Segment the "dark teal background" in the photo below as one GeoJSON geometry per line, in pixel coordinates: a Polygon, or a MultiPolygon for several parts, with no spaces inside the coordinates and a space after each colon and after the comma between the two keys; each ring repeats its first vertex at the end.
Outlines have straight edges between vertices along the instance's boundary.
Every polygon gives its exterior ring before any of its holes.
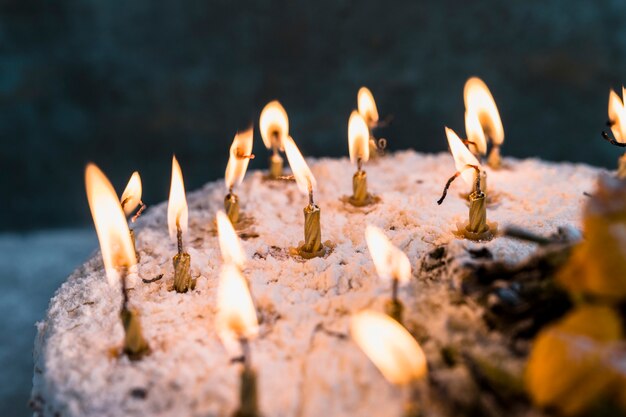
{"type": "MultiPolygon", "coordinates": [[[[444,124],[463,132],[462,87],[468,76],[480,75],[491,88],[501,111],[506,134],[505,155],[585,162],[613,167],[619,152],[602,141],[599,135],[605,121],[609,87],[619,87],[626,77],[626,4],[623,0],[431,1],[353,1],[341,0],[301,1],[200,0],[184,1],[134,0],[1,0],[0,5],[0,186],[3,192],[0,214],[0,230],[15,230],[89,224],[82,179],[85,162],[96,161],[120,190],[132,171],[138,169],[144,177],[146,202],[153,203],[167,198],[171,153],[178,155],[190,190],[223,175],[228,147],[236,130],[257,122],[259,110],[269,99],[280,98],[290,115],[293,136],[306,155],[346,155],[346,125],[359,85],[371,87],[383,115],[394,114],[394,124],[384,132],[392,149],[413,148],[429,152],[445,150],[444,124]]],[[[260,155],[250,168],[264,168],[266,160],[257,130],[255,152],[260,155]]]]}

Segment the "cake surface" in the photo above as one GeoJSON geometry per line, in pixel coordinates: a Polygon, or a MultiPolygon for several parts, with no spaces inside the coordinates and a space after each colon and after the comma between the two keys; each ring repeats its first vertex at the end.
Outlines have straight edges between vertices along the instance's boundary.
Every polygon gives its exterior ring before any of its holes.
{"type": "MultiPolygon", "coordinates": [[[[447,415],[446,401],[469,401],[479,393],[466,368],[447,363],[441,352],[448,346],[459,346],[472,355],[506,363],[512,373],[519,373],[525,359],[512,354],[498,331],[490,330],[482,318],[482,306],[461,294],[458,267],[472,258],[469,250],[487,247],[495,259],[515,264],[535,252],[536,245],[502,237],[479,243],[455,238],[456,223],[467,221],[468,207],[460,195],[470,188],[459,179],[453,184],[446,201],[439,207],[436,202],[446,181],[455,170],[450,154],[425,155],[406,150],[372,161],[365,166],[370,191],[381,198],[381,203],[358,210],[340,200],[351,193],[353,167],[346,158],[308,160],[319,187],[314,198],[321,209],[322,238],[335,244],[329,256],[305,261],[291,257],[288,251],[303,239],[303,208],[307,202],[294,183],[265,181],[260,171],[251,171],[237,191],[245,214],[254,218],[243,243],[248,259],[245,269],[259,314],[260,336],[251,343],[252,361],[258,373],[259,404],[263,416],[400,416],[409,390],[390,385],[350,338],[348,331],[350,314],[366,308],[382,311],[390,295],[390,284],[378,279],[363,235],[367,224],[378,226],[410,258],[413,275],[410,283],[399,290],[405,309],[405,324],[422,346],[428,360],[430,389],[442,391],[429,396],[423,405],[427,415],[447,415]],[[446,249],[439,266],[424,268],[426,256],[442,245],[446,249]]],[[[131,306],[140,311],[144,333],[153,352],[136,363],[110,353],[122,344],[123,332],[119,317],[121,290],[108,285],[99,253],[75,271],[55,294],[44,320],[38,324],[32,399],[36,416],[231,416],[238,403],[240,365],[231,363],[232,355],[223,348],[214,326],[218,274],[222,263],[213,221],[217,210],[222,209],[225,190],[221,180],[188,194],[189,234],[186,245],[197,282],[196,289],[183,295],[170,290],[173,278],[172,258],[177,246],[169,239],[166,218],[166,202],[149,208],[136,227],[137,247],[140,253],[139,277],[148,280],[163,273],[163,278],[149,284],[136,279],[130,292],[131,306]]],[[[599,169],[584,165],[505,159],[506,169],[489,171],[488,194],[497,199],[488,209],[488,219],[502,225],[516,225],[545,236],[555,232],[558,227],[579,228],[585,191],[591,191],[599,169]]],[[[510,415],[539,415],[535,410],[509,410],[510,415]]]]}

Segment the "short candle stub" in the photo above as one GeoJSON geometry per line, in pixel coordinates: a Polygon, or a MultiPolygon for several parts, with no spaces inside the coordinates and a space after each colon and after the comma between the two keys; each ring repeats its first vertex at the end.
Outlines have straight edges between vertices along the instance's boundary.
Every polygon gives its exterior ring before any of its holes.
{"type": "Polygon", "coordinates": [[[136,310],[132,310],[125,307],[122,310],[120,315],[125,333],[123,352],[125,354],[132,360],[139,360],[150,352],[149,346],[143,335],[140,321],[139,314],[136,310]]]}
{"type": "Polygon", "coordinates": [[[278,150],[280,147],[280,137],[278,132],[274,132],[272,135],[272,156],[270,156],[270,161],[269,178],[276,180],[283,176],[283,158],[278,154],[278,150]]]}
{"type": "Polygon", "coordinates": [[[469,196],[470,205],[469,208],[469,220],[467,224],[459,227],[458,234],[461,236],[474,241],[482,241],[491,240],[495,235],[497,226],[494,224],[487,224],[486,201],[486,195],[477,187],[469,196]]]}
{"type": "Polygon", "coordinates": [[[369,193],[367,189],[367,173],[361,169],[362,163],[359,158],[357,172],[353,176],[353,195],[348,197],[344,196],[341,200],[347,202],[356,207],[363,207],[374,204],[380,201],[380,198],[369,193]]]}
{"type": "Polygon", "coordinates": [[[234,417],[260,417],[259,407],[258,406],[257,383],[257,378],[256,374],[250,365],[250,354],[249,343],[247,339],[242,337],[240,340],[242,351],[242,356],[235,361],[242,361],[243,367],[240,376],[241,380],[240,387],[240,406],[234,414],[234,417]]]}
{"type": "Polygon", "coordinates": [[[399,282],[397,278],[392,278],[392,295],[385,305],[385,311],[387,315],[388,315],[398,322],[402,324],[403,322],[403,312],[404,308],[398,297],[399,282]]]}
{"type": "Polygon", "coordinates": [[[128,272],[126,267],[122,267],[120,271],[120,278],[122,294],[122,305],[120,315],[125,334],[122,352],[128,356],[132,360],[139,360],[145,355],[149,353],[149,346],[143,336],[138,312],[134,310],[129,309],[128,305],[129,301],[127,286],[127,276],[128,272]]]}
{"type": "Polygon", "coordinates": [[[224,208],[227,215],[233,225],[239,222],[240,218],[240,209],[238,196],[231,191],[226,196],[224,200],[224,208]]]}
{"type": "Polygon", "coordinates": [[[347,200],[353,205],[359,207],[364,206],[370,204],[372,199],[370,195],[367,190],[367,175],[365,171],[359,170],[353,175],[353,195],[347,200]]]}
{"type": "Polygon", "coordinates": [[[241,372],[240,399],[240,406],[234,414],[234,417],[260,417],[260,414],[258,406],[257,385],[257,377],[255,372],[248,366],[244,366],[241,372]]]}
{"type": "Polygon", "coordinates": [[[184,293],[196,286],[191,277],[190,268],[190,254],[183,252],[179,252],[173,257],[174,275],[174,288],[176,292],[180,293],[184,293]]]}
{"type": "MultiPolygon", "coordinates": [[[[502,166],[502,164],[500,152],[500,146],[493,146],[489,154],[487,161],[489,166],[494,169],[500,169],[502,166]]],[[[483,189],[486,190],[486,188],[483,189]]]]}
{"type": "Polygon", "coordinates": [[[322,229],[320,225],[320,208],[314,204],[310,204],[304,208],[304,244],[300,248],[300,253],[313,254],[323,251],[324,247],[322,244],[322,229]]]}
{"type": "MultiPolygon", "coordinates": [[[[464,169],[474,169],[476,173],[474,180],[474,189],[468,197],[470,202],[469,213],[469,221],[464,224],[457,224],[458,230],[456,234],[460,237],[478,241],[490,240],[495,236],[497,228],[497,224],[493,224],[487,223],[486,207],[487,199],[485,194],[482,190],[481,186],[483,179],[480,168],[475,165],[467,165],[464,169]]],[[[447,195],[448,190],[453,181],[461,175],[462,171],[457,171],[446,183],[442,196],[436,203],[442,204],[447,195]]]]}
{"type": "Polygon", "coordinates": [[[137,249],[136,242],[136,235],[135,237],[134,229],[130,228],[129,229],[130,235],[132,243],[134,249],[135,255],[137,262],[141,261],[140,260],[140,255],[137,249]]]}
{"type": "Polygon", "coordinates": [[[274,179],[280,179],[283,175],[283,159],[278,153],[277,148],[274,148],[273,154],[269,157],[269,178],[274,179]]]}

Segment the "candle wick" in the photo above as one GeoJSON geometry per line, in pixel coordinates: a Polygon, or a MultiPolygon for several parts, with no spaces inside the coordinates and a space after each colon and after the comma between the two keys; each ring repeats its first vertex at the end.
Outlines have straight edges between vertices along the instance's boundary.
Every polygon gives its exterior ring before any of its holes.
{"type": "Polygon", "coordinates": [[[245,337],[240,337],[240,343],[242,351],[242,362],[244,367],[247,371],[250,367],[251,358],[250,357],[250,351],[248,339],[245,337]]]}
{"type": "Polygon", "coordinates": [[[398,299],[398,292],[399,282],[397,278],[398,277],[393,277],[392,282],[392,301],[395,303],[397,303],[398,299]]]}
{"type": "Polygon", "coordinates": [[[177,240],[178,254],[182,254],[183,252],[183,245],[182,230],[180,226],[179,218],[177,218],[176,221],[177,236],[177,240]]]}
{"type": "Polygon", "coordinates": [[[309,204],[310,206],[314,206],[315,204],[314,205],[313,193],[313,189],[310,183],[309,184],[309,204]]]}
{"type": "Polygon", "coordinates": [[[133,223],[140,217],[143,212],[147,207],[147,205],[140,200],[139,202],[140,206],[139,208],[135,214],[131,219],[132,224],[133,223]]]}
{"type": "Polygon", "coordinates": [[[128,309],[128,305],[129,299],[127,289],[127,275],[128,271],[126,266],[123,266],[119,268],[120,279],[122,294],[122,311],[127,311],[128,309]]]}
{"type": "Polygon", "coordinates": [[[362,170],[362,158],[360,157],[358,158],[357,159],[357,168],[358,172],[361,172],[362,170]]]}
{"type": "Polygon", "coordinates": [[[437,202],[438,205],[441,205],[447,196],[448,190],[452,183],[461,173],[462,172],[457,171],[453,176],[448,179],[444,188],[442,195],[438,201],[437,202]]]}
{"type": "Polygon", "coordinates": [[[601,133],[602,137],[607,141],[613,145],[615,146],[622,147],[626,147],[626,143],[622,143],[617,141],[616,139],[611,137],[607,132],[603,130],[601,133]]]}

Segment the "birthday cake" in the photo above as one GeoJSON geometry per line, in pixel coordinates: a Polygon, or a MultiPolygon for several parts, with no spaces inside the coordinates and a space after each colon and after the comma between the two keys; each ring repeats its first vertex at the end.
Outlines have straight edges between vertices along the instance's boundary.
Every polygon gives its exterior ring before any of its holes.
{"type": "MultiPolygon", "coordinates": [[[[262,171],[251,171],[237,191],[246,226],[239,231],[246,257],[243,274],[248,279],[260,320],[258,336],[249,342],[250,359],[257,376],[258,406],[263,416],[402,416],[411,397],[419,398],[422,415],[485,415],[534,416],[543,415],[517,392],[532,339],[512,336],[499,322],[493,303],[515,302],[515,289],[502,285],[484,297],[474,297],[467,274],[485,265],[515,266],[535,256],[537,243],[501,236],[480,243],[457,236],[457,224],[467,220],[467,184],[454,181],[444,204],[436,204],[446,180],[456,170],[450,154],[427,155],[405,150],[369,162],[367,166],[369,192],[379,199],[375,204],[357,208],[344,200],[352,189],[354,168],[345,158],[308,160],[317,182],[316,201],[320,208],[322,240],[332,246],[324,256],[305,259],[290,251],[302,240],[302,209],[308,201],[292,181],[268,181],[262,171]],[[350,336],[350,317],[364,308],[383,312],[391,294],[390,282],[379,279],[365,240],[366,225],[376,225],[410,259],[411,278],[397,290],[404,307],[403,322],[425,354],[429,374],[412,390],[388,382],[350,336]]],[[[135,226],[136,247],[140,257],[137,276],[129,285],[130,305],[140,313],[143,332],[151,351],[138,361],[113,353],[125,336],[118,311],[123,300],[118,287],[109,285],[100,255],[96,254],[69,277],[51,300],[45,319],[37,324],[32,402],[36,417],[169,416],[231,416],[239,406],[239,364],[224,347],[215,328],[218,279],[223,262],[215,232],[215,213],[224,207],[224,185],[220,180],[188,194],[189,222],[185,251],[190,255],[194,287],[183,294],[172,290],[174,275],[172,256],[177,250],[168,233],[166,202],[149,208],[135,226]]],[[[601,170],[585,165],[504,158],[503,169],[490,171],[488,191],[498,197],[487,205],[488,216],[501,230],[509,224],[546,238],[559,232],[574,240],[582,226],[581,210],[601,170]]]]}

